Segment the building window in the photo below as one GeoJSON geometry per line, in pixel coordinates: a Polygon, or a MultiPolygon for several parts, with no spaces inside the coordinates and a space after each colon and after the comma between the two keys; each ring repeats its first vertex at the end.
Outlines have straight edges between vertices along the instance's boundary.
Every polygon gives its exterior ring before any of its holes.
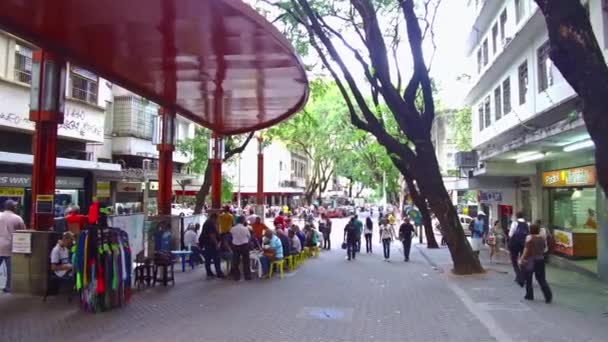
{"type": "Polygon", "coordinates": [[[500,23],[500,37],[503,47],[506,43],[506,30],[507,16],[507,12],[506,7],[501,14],[500,17],[499,21],[500,23]]]}
{"type": "Polygon", "coordinates": [[[478,74],[481,73],[482,65],[483,65],[482,56],[482,52],[481,48],[480,48],[477,53],[477,67],[478,74]]]}
{"type": "Polygon", "coordinates": [[[503,113],[504,115],[508,114],[511,110],[510,82],[510,78],[508,78],[503,81],[502,87],[503,93],[503,113]]]}
{"type": "Polygon", "coordinates": [[[515,0],[515,13],[516,23],[519,23],[520,21],[523,17],[525,13],[525,9],[524,6],[525,6],[524,2],[526,2],[523,0],[515,0]]]}
{"type": "Polygon", "coordinates": [[[17,43],[15,47],[14,78],[16,81],[29,84],[31,83],[32,63],[32,49],[26,46],[17,43]]]}
{"type": "Polygon", "coordinates": [[[487,96],[484,101],[485,127],[486,127],[490,126],[491,122],[491,113],[490,96],[487,96]]]}
{"type": "Polygon", "coordinates": [[[550,47],[549,42],[545,42],[537,51],[538,73],[538,88],[539,92],[542,92],[549,88],[553,83],[552,63],[549,57],[550,47]]]}
{"type": "Polygon", "coordinates": [[[498,40],[498,26],[499,25],[495,24],[494,25],[492,28],[492,46],[493,54],[496,54],[497,50],[498,40]]]}
{"type": "Polygon", "coordinates": [[[527,99],[528,83],[528,70],[527,59],[525,62],[521,64],[518,68],[519,86],[519,104],[521,105],[525,104],[527,99]]]}
{"type": "Polygon", "coordinates": [[[488,48],[488,39],[484,40],[482,47],[483,55],[483,65],[485,66],[487,65],[489,61],[488,48]]]}
{"type": "Polygon", "coordinates": [[[494,90],[495,108],[495,120],[497,121],[501,118],[502,110],[502,102],[501,89],[500,85],[494,90]]]}
{"type": "Polygon", "coordinates": [[[94,74],[88,71],[81,68],[75,66],[71,66],[70,69],[71,91],[71,97],[77,99],[93,104],[97,104],[98,92],[98,77],[94,74]]]}
{"type": "Polygon", "coordinates": [[[481,103],[478,109],[479,121],[479,130],[482,131],[484,127],[484,111],[483,106],[481,103]]]}

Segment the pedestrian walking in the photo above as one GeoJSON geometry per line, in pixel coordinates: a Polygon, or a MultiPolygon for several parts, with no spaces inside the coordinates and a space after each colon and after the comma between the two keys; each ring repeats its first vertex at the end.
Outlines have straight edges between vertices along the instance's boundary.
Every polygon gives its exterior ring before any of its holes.
{"type": "Polygon", "coordinates": [[[373,222],[371,218],[372,217],[367,217],[366,221],[365,226],[364,234],[366,243],[366,253],[372,253],[372,244],[373,226],[373,222]]]}
{"type": "Polygon", "coordinates": [[[203,250],[205,261],[205,266],[207,277],[212,277],[216,276],[221,279],[225,277],[221,269],[220,260],[220,238],[217,226],[218,215],[216,213],[212,213],[203,225],[202,231],[199,237],[199,245],[203,250]],[[214,263],[216,274],[213,273],[211,269],[211,262],[214,263]]]}
{"type": "Polygon", "coordinates": [[[4,203],[5,207],[5,211],[0,214],[0,267],[4,263],[6,266],[6,283],[3,292],[7,293],[10,292],[11,278],[11,258],[12,234],[17,230],[22,230],[26,229],[23,219],[18,215],[16,213],[17,203],[11,200],[8,200],[4,203]]]}
{"type": "Polygon", "coordinates": [[[496,220],[492,228],[489,232],[486,239],[486,242],[490,249],[490,264],[491,262],[492,264],[494,255],[496,255],[498,251],[498,243],[499,237],[502,233],[502,229],[500,226],[500,221],[496,220]]]}
{"type": "Polygon", "coordinates": [[[321,213],[321,219],[319,223],[319,230],[322,234],[323,236],[323,248],[329,250],[331,250],[331,240],[330,238],[332,230],[332,223],[331,219],[328,218],[324,212],[322,215],[321,213]]]}
{"type": "Polygon", "coordinates": [[[362,221],[359,220],[357,215],[354,215],[354,219],[353,223],[355,226],[357,232],[356,247],[356,252],[360,252],[363,232],[363,225],[362,221]]]}
{"type": "Polygon", "coordinates": [[[534,275],[543,293],[546,303],[550,303],[552,300],[552,292],[545,278],[545,263],[544,252],[546,245],[546,238],[540,234],[540,226],[535,224],[534,224],[529,227],[531,233],[525,239],[525,246],[521,257],[518,261],[525,279],[526,294],[524,298],[527,300],[534,300],[532,281],[532,276],[534,275]]]}
{"type": "Polygon", "coordinates": [[[231,228],[230,232],[232,236],[232,245],[233,255],[231,271],[234,280],[239,281],[241,275],[240,268],[241,264],[243,268],[243,273],[245,280],[251,280],[250,262],[249,253],[250,250],[249,243],[251,239],[251,232],[245,225],[245,217],[240,215],[237,219],[237,224],[231,228]]]}
{"type": "Polygon", "coordinates": [[[518,212],[516,215],[517,220],[512,224],[509,233],[509,248],[512,265],[516,276],[515,281],[517,283],[522,287],[524,286],[524,279],[518,262],[520,257],[524,250],[526,238],[529,232],[529,226],[524,217],[523,212],[518,212]]]}
{"type": "Polygon", "coordinates": [[[392,240],[395,238],[394,226],[386,221],[380,227],[380,233],[379,231],[380,238],[380,242],[383,244],[384,258],[385,261],[389,261],[390,257],[390,248],[392,240]]]}
{"type": "Polygon", "coordinates": [[[356,227],[354,223],[355,219],[354,216],[347,224],[344,229],[344,238],[343,247],[345,247],[347,251],[347,260],[354,260],[356,257],[356,247],[358,236],[356,227]]]}
{"type": "Polygon", "coordinates": [[[479,213],[477,217],[471,222],[470,228],[471,232],[471,247],[475,255],[479,257],[480,250],[483,243],[484,227],[484,217],[483,213],[479,213]]]}
{"type": "Polygon", "coordinates": [[[409,218],[403,217],[403,222],[400,227],[399,232],[399,238],[402,242],[403,246],[404,257],[404,261],[407,262],[409,261],[409,258],[411,246],[412,234],[416,235],[416,231],[414,227],[411,223],[409,218]]]}

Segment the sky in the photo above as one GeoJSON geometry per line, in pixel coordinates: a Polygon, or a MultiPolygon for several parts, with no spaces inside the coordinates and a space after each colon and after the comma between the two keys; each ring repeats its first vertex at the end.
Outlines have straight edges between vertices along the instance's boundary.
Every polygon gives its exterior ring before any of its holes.
{"type": "MultiPolygon", "coordinates": [[[[438,84],[439,92],[436,100],[439,100],[444,108],[460,108],[469,86],[465,81],[458,81],[457,76],[464,74],[470,74],[470,63],[465,55],[465,44],[472,25],[473,17],[466,4],[468,0],[441,0],[434,26],[435,38],[437,49],[434,56],[431,71],[431,75],[438,84]]],[[[348,68],[359,81],[363,82],[365,78],[360,64],[348,48],[342,45],[338,39],[334,37],[333,41],[348,68]]],[[[402,43],[398,53],[398,58],[401,71],[412,69],[412,62],[407,41],[402,43]]],[[[346,31],[342,33],[348,42],[356,47],[361,48],[358,36],[353,32],[346,31]]],[[[424,44],[425,58],[428,64],[433,49],[431,44],[424,44]]],[[[381,26],[386,27],[389,19],[380,17],[381,26]]],[[[401,27],[402,36],[406,38],[405,26],[402,22],[401,27]]],[[[308,64],[310,58],[317,58],[313,56],[303,59],[308,64]]],[[[257,0],[245,0],[245,2],[252,4],[257,0]]],[[[403,72],[405,78],[409,77],[409,73],[403,72]]],[[[277,16],[276,12],[270,16],[277,16]]]]}
{"type": "Polygon", "coordinates": [[[439,81],[441,89],[439,96],[441,100],[447,107],[456,108],[461,107],[469,85],[465,82],[455,80],[458,76],[464,73],[470,73],[469,67],[470,63],[465,55],[465,43],[472,25],[472,13],[469,13],[466,4],[466,0],[443,0],[438,10],[436,24],[436,33],[437,51],[431,72],[433,77],[439,81]]]}

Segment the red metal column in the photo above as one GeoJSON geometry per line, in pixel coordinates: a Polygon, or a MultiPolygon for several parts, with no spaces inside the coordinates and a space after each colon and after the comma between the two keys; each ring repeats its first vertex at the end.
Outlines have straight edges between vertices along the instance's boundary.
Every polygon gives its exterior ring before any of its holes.
{"type": "Polygon", "coordinates": [[[39,49],[33,53],[32,83],[31,90],[29,119],[35,123],[35,129],[33,137],[32,203],[30,227],[37,230],[51,230],[54,222],[52,207],[50,211],[38,212],[37,203],[37,197],[47,195],[54,199],[55,190],[57,143],[57,134],[58,124],[63,123],[64,114],[65,84],[65,61],[61,58],[39,49]]]}
{"type": "Polygon", "coordinates": [[[264,166],[263,143],[263,139],[261,136],[257,138],[258,140],[258,146],[257,169],[257,196],[256,203],[259,205],[264,205],[264,192],[263,188],[264,170],[264,166]]]}
{"type": "Polygon", "coordinates": [[[173,158],[173,153],[175,149],[174,141],[175,131],[175,112],[162,108],[158,111],[161,118],[162,125],[161,136],[161,143],[156,146],[159,152],[159,165],[158,174],[159,188],[157,193],[158,211],[158,215],[171,215],[172,188],[173,158]]]}
{"type": "Polygon", "coordinates": [[[223,144],[222,137],[214,133],[213,132],[211,141],[212,147],[210,150],[209,161],[211,164],[211,210],[217,210],[221,209],[222,168],[223,151],[223,144]]]}

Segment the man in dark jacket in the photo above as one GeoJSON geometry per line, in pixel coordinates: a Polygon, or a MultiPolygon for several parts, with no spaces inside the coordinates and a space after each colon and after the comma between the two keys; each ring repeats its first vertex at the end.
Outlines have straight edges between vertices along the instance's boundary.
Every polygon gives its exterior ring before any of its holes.
{"type": "Polygon", "coordinates": [[[400,227],[399,232],[399,239],[402,241],[403,245],[404,257],[404,261],[409,262],[409,257],[411,246],[412,234],[416,234],[415,228],[411,223],[409,217],[405,216],[403,222],[400,227]]]}
{"type": "Polygon", "coordinates": [[[355,219],[354,216],[345,227],[344,230],[344,240],[346,244],[347,254],[347,260],[354,260],[355,258],[357,243],[360,237],[357,229],[354,223],[355,219]]]}
{"type": "Polygon", "coordinates": [[[213,277],[217,275],[218,278],[226,278],[221,270],[219,249],[220,241],[219,233],[217,229],[217,219],[218,217],[216,213],[212,213],[203,225],[202,231],[199,237],[199,245],[203,252],[205,263],[206,272],[208,277],[213,277]],[[216,274],[213,274],[211,267],[212,260],[215,266],[216,274]]]}
{"type": "Polygon", "coordinates": [[[291,242],[289,238],[286,234],[284,230],[278,229],[276,229],[276,235],[280,240],[282,245],[283,251],[283,257],[288,257],[291,253],[291,242]]]}

